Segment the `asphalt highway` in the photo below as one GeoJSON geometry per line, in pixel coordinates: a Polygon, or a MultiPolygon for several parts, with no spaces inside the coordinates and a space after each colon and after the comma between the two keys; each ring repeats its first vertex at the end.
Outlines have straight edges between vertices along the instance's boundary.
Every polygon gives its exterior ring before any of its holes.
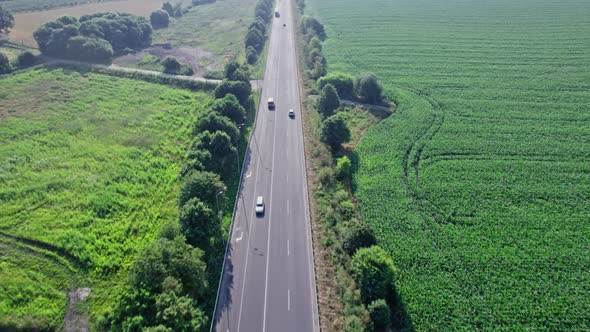
{"type": "Polygon", "coordinates": [[[273,18],[265,72],[262,87],[262,101],[257,112],[256,125],[246,153],[241,187],[229,243],[224,263],[224,269],[218,295],[212,330],[221,332],[232,331],[254,332],[279,331],[319,331],[318,311],[317,307],[307,194],[302,125],[300,107],[295,38],[294,5],[291,0],[278,0],[277,7],[281,16],[273,18]],[[255,214],[255,204],[257,196],[264,196],[265,212],[261,217],[255,214]],[[276,104],[275,110],[268,110],[266,99],[273,97],[276,104]],[[295,111],[294,119],[288,116],[289,108],[295,111]]]}

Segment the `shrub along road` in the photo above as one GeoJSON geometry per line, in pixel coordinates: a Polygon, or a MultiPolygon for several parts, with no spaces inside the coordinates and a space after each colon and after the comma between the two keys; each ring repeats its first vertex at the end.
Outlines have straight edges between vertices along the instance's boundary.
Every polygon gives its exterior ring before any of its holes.
{"type": "Polygon", "coordinates": [[[269,111],[265,102],[259,106],[256,126],[248,148],[232,231],[226,254],[225,262],[212,329],[219,331],[319,331],[314,272],[308,208],[302,126],[298,88],[294,24],[291,1],[282,1],[278,4],[281,17],[273,19],[271,36],[262,92],[262,100],[273,97],[276,103],[276,110],[269,111]],[[264,196],[266,208],[263,216],[257,217],[254,211],[256,196],[264,196]],[[289,118],[288,114],[289,109],[295,110],[295,118],[289,118]]]}

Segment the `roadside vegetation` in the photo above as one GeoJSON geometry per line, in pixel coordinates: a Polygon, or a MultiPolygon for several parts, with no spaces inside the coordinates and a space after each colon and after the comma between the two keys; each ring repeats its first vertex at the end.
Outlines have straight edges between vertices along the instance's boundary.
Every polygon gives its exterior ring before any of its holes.
{"type": "Polygon", "coordinates": [[[192,131],[193,119],[199,115],[211,98],[203,93],[195,93],[144,82],[118,78],[87,72],[80,73],[65,69],[37,69],[0,79],[0,169],[0,246],[3,252],[0,276],[0,296],[3,300],[0,310],[0,324],[9,330],[21,325],[43,329],[59,329],[62,324],[67,305],[66,291],[80,287],[90,287],[90,317],[110,311],[125,282],[127,272],[137,254],[154,239],[162,226],[176,219],[178,211],[176,204],[179,187],[177,179],[183,157],[189,147],[187,138],[192,131]]]}
{"type": "MultiPolygon", "coordinates": [[[[324,27],[316,18],[302,15],[299,26],[301,59],[306,78],[305,83],[309,93],[320,93],[315,99],[308,98],[305,106],[306,112],[305,121],[307,158],[311,166],[310,181],[314,194],[312,201],[312,219],[315,225],[314,237],[316,242],[316,260],[320,309],[320,324],[326,331],[381,331],[390,327],[393,309],[397,308],[394,280],[395,268],[389,254],[379,247],[373,231],[362,222],[351,193],[352,159],[354,159],[354,146],[369,128],[390,114],[387,108],[379,112],[369,107],[344,107],[340,96],[352,100],[359,100],[369,103],[382,103],[382,87],[374,76],[370,75],[354,80],[351,76],[340,73],[328,73],[328,63],[322,52],[322,43],[327,37],[324,27]]],[[[299,1],[298,6],[301,11],[304,7],[303,2],[299,1]]]]}
{"type": "MultiPolygon", "coordinates": [[[[394,329],[434,331],[443,330],[588,330],[590,320],[588,239],[589,177],[590,130],[588,113],[590,72],[589,28],[585,13],[590,9],[588,1],[501,1],[497,2],[397,1],[308,0],[306,11],[322,20],[329,38],[321,45],[330,70],[357,75],[372,71],[382,78],[385,97],[397,103],[396,113],[370,129],[357,146],[352,161],[354,192],[363,222],[369,225],[379,244],[389,253],[397,270],[393,275],[401,309],[391,322],[394,329]]],[[[376,302],[372,316],[381,312],[376,302]]]]}

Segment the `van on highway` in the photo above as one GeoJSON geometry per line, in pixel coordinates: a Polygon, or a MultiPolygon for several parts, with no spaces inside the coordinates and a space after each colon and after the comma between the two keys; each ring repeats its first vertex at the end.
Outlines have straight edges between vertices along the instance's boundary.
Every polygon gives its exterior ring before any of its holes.
{"type": "Polygon", "coordinates": [[[273,98],[268,98],[268,109],[270,110],[274,110],[275,108],[275,102],[273,98]]]}

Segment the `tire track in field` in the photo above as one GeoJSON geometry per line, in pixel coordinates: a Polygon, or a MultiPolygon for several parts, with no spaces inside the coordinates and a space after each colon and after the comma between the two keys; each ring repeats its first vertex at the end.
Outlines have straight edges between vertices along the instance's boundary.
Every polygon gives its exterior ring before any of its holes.
{"type": "Polygon", "coordinates": [[[440,212],[441,208],[427,198],[425,194],[419,192],[419,168],[422,154],[428,143],[432,141],[444,124],[445,114],[439,102],[422,91],[411,87],[400,85],[395,86],[406,90],[425,100],[430,104],[432,117],[426,128],[423,129],[405,150],[402,162],[403,174],[403,180],[412,199],[419,208],[419,213],[427,212],[436,222],[443,223],[445,222],[440,212]]]}
{"type": "Polygon", "coordinates": [[[51,252],[67,261],[70,269],[74,267],[76,270],[84,265],[78,258],[67,252],[63,249],[47,243],[41,241],[20,237],[16,236],[0,231],[0,240],[3,238],[11,240],[13,242],[17,242],[27,246],[39,249],[46,251],[51,252]]]}

